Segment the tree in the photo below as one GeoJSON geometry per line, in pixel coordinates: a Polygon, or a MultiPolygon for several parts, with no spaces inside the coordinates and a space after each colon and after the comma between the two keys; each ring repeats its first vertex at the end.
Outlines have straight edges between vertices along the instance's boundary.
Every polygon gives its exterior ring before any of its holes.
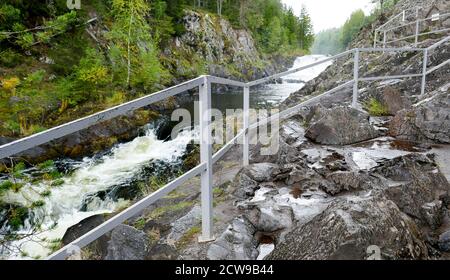
{"type": "Polygon", "coordinates": [[[381,15],[385,14],[384,13],[384,6],[385,0],[372,0],[373,5],[374,4],[378,4],[379,2],[379,7],[381,11],[381,15]]]}
{"type": "Polygon", "coordinates": [[[305,6],[302,6],[300,17],[300,32],[299,36],[300,42],[300,48],[303,49],[308,50],[312,45],[314,41],[314,34],[312,22],[311,18],[308,13],[305,6]]]}
{"type": "Polygon", "coordinates": [[[351,14],[350,18],[347,20],[342,28],[341,42],[342,46],[347,47],[355,37],[358,33],[365,22],[365,16],[364,12],[360,9],[351,14]]]}
{"type": "Polygon", "coordinates": [[[220,17],[222,14],[222,9],[224,0],[216,0],[217,2],[216,1],[217,9],[217,13],[220,17]]]}
{"type": "Polygon", "coordinates": [[[158,54],[155,40],[149,35],[151,34],[150,27],[146,19],[150,11],[150,5],[144,0],[113,0],[112,9],[115,20],[113,24],[112,29],[108,34],[113,44],[111,48],[110,53],[113,63],[113,71],[115,76],[115,80],[129,88],[133,86],[141,85],[146,86],[157,81],[160,74],[147,71],[140,66],[150,61],[156,64],[152,67],[155,71],[162,72],[157,56],[158,54]],[[141,60],[146,58],[146,62],[141,60]]]}

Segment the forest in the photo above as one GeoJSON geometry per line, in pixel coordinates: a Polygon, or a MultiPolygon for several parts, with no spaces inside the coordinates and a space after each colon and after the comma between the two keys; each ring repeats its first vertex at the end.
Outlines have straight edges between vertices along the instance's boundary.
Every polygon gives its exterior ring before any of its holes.
{"type": "Polygon", "coordinates": [[[353,12],[344,24],[344,25],[338,28],[333,28],[321,31],[316,34],[314,43],[311,49],[312,53],[332,55],[337,54],[345,50],[356,36],[357,36],[361,29],[372,24],[374,20],[383,16],[383,12],[393,7],[399,0],[373,0],[372,2],[376,5],[374,10],[370,14],[366,15],[363,10],[360,9],[353,12]]]}
{"type": "MultiPolygon", "coordinates": [[[[177,73],[169,70],[167,59],[162,54],[164,50],[171,47],[174,38],[184,34],[183,17],[186,9],[199,11],[228,19],[234,28],[244,28],[250,31],[256,42],[258,50],[263,57],[271,57],[277,53],[310,48],[314,40],[312,22],[307,12],[304,8],[299,18],[278,0],[117,0],[81,1],[81,9],[68,9],[66,0],[27,1],[23,0],[4,0],[0,5],[0,136],[15,138],[33,134],[67,121],[135,98],[173,84],[177,73]],[[99,22],[104,31],[100,39],[86,32],[85,26],[93,21],[99,22]]],[[[192,70],[191,77],[205,73],[199,62],[189,62],[192,70]]]]}

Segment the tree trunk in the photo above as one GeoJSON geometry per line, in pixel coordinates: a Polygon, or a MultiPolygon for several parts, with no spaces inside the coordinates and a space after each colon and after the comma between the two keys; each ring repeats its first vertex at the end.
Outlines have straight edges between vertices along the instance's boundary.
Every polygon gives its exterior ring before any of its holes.
{"type": "Polygon", "coordinates": [[[131,36],[131,31],[133,19],[133,9],[132,7],[131,11],[129,29],[128,34],[127,49],[128,47],[127,64],[127,86],[130,87],[131,66],[131,48],[130,44],[131,36]]]}

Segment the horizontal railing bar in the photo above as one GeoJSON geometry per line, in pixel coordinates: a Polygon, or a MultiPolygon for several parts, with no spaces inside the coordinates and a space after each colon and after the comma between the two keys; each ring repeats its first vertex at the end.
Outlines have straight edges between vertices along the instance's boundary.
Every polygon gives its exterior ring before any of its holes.
{"type": "Polygon", "coordinates": [[[407,51],[417,51],[417,52],[425,50],[423,48],[405,47],[398,47],[396,48],[359,48],[359,51],[362,52],[390,52],[407,51]]]}
{"type": "Polygon", "coordinates": [[[308,65],[297,68],[290,70],[261,79],[247,83],[247,86],[252,87],[250,86],[254,86],[265,83],[265,82],[280,78],[287,75],[291,74],[310,68],[339,58],[349,54],[355,52],[355,49],[352,49],[339,54],[319,61],[308,65]]]}
{"type": "Polygon", "coordinates": [[[354,84],[356,82],[353,80],[351,80],[330,90],[322,94],[313,97],[293,107],[283,111],[281,114],[282,114],[282,119],[285,119],[289,117],[292,113],[297,111],[302,107],[307,106],[313,102],[322,98],[326,96],[334,93],[338,91],[354,84]]]}
{"type": "Polygon", "coordinates": [[[298,111],[301,107],[307,106],[318,99],[322,98],[325,96],[333,93],[351,85],[353,85],[354,81],[355,80],[352,80],[345,83],[330,90],[319,95],[313,97],[293,107],[287,109],[255,123],[249,127],[249,131],[257,128],[279,118],[284,119],[288,118],[292,112],[298,111]]]}
{"type": "Polygon", "coordinates": [[[428,52],[429,51],[435,48],[444,43],[445,43],[445,42],[450,40],[450,36],[448,36],[439,41],[427,48],[428,52]]]}
{"type": "Polygon", "coordinates": [[[246,83],[238,81],[236,81],[224,78],[213,76],[208,75],[208,78],[211,83],[226,85],[241,87],[245,87],[246,85],[246,83]]]}
{"type": "Polygon", "coordinates": [[[238,139],[244,135],[244,130],[243,130],[240,132],[230,141],[217,152],[212,156],[212,162],[215,163],[219,160],[229,151],[232,146],[236,144],[238,139]]]}
{"type": "Polygon", "coordinates": [[[407,74],[403,75],[398,75],[388,76],[370,77],[362,77],[357,80],[361,81],[372,81],[381,80],[400,79],[407,78],[420,77],[424,75],[422,74],[407,74]]]}
{"type": "MultiPolygon", "coordinates": [[[[450,28],[446,28],[446,29],[439,30],[427,32],[425,33],[421,33],[417,35],[419,37],[425,35],[440,33],[450,30],[450,28]]],[[[386,44],[401,41],[407,39],[414,38],[417,36],[415,35],[411,35],[407,36],[397,39],[386,42],[386,44]]]]}
{"type": "MultiPolygon", "coordinates": [[[[433,17],[429,17],[429,18],[420,19],[404,24],[395,27],[389,28],[391,29],[382,30],[383,32],[387,32],[404,27],[409,26],[415,24],[416,24],[417,20],[418,22],[422,22],[433,19],[433,17]]],[[[446,13],[444,14],[440,14],[439,17],[443,17],[448,16],[450,15],[450,13],[446,13]]],[[[441,20],[440,18],[439,20],[441,20]]]]}
{"type": "Polygon", "coordinates": [[[416,6],[416,7],[403,10],[403,11],[392,18],[384,24],[377,28],[376,30],[380,30],[385,26],[390,23],[398,17],[403,15],[403,12],[409,11],[415,9],[413,10],[422,8],[420,6],[416,6]]]}
{"type": "Polygon", "coordinates": [[[403,14],[403,12],[399,14],[397,14],[397,15],[393,17],[385,23],[376,29],[376,30],[380,30],[387,25],[399,17],[403,14]]]}
{"type": "Polygon", "coordinates": [[[149,105],[180,93],[194,88],[199,86],[203,83],[204,79],[200,77],[177,85],[143,97],[94,114],[44,131],[0,146],[0,159],[25,151],[29,149],[62,137],[89,127],[99,122],[111,119],[118,116],[123,115],[129,112],[149,105]]]}
{"type": "Polygon", "coordinates": [[[132,206],[120,213],[110,219],[82,236],[54,253],[47,258],[51,260],[62,260],[69,256],[68,249],[72,248],[76,246],[81,249],[97,239],[106,233],[110,231],[130,218],[140,213],[157,200],[167,195],[186,181],[200,174],[206,170],[206,164],[202,164],[197,166],[189,171],[148,196],[144,198],[132,206]]]}
{"type": "Polygon", "coordinates": [[[449,59],[438,65],[433,67],[426,72],[427,75],[430,74],[435,71],[450,63],[450,59],[449,59]]]}

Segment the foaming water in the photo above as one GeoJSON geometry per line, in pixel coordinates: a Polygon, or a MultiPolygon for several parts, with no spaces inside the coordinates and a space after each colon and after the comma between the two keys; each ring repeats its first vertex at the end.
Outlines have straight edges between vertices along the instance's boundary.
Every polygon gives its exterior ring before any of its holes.
{"type": "Polygon", "coordinates": [[[11,258],[38,258],[48,256],[52,251],[52,245],[61,240],[68,228],[91,216],[106,213],[111,213],[129,204],[129,202],[122,199],[104,198],[96,197],[95,194],[109,189],[114,186],[125,184],[140,173],[145,165],[153,161],[158,160],[170,164],[177,164],[186,150],[186,146],[198,135],[196,131],[186,130],[180,133],[177,138],[170,141],[164,141],[158,140],[153,129],[148,129],[145,135],[137,138],[130,142],[118,145],[108,154],[100,158],[85,158],[76,168],[72,174],[63,178],[64,182],[61,186],[52,187],[42,182],[36,185],[28,184],[17,193],[9,192],[4,195],[3,202],[19,205],[29,206],[33,201],[42,200],[38,193],[50,189],[51,195],[43,199],[45,203],[43,207],[35,208],[23,227],[16,233],[21,234],[32,233],[36,228],[32,225],[38,223],[42,226],[31,238],[26,238],[11,243],[11,247],[16,248],[20,247],[22,254],[11,252],[1,252],[4,257],[11,258]],[[85,200],[87,196],[94,195],[87,205],[85,200]]]}

